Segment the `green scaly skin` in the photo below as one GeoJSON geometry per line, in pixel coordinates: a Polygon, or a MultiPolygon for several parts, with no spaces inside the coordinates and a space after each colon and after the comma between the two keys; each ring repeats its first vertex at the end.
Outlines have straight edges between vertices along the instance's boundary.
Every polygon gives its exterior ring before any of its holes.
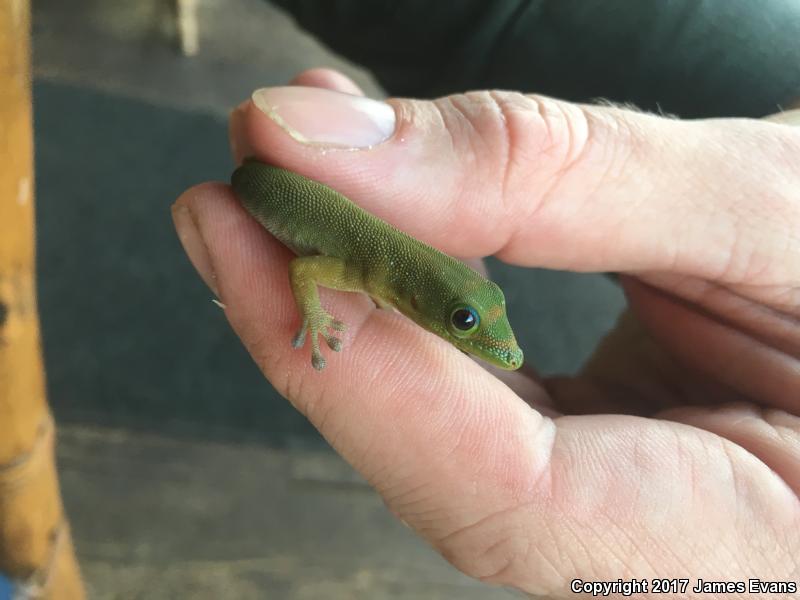
{"type": "Polygon", "coordinates": [[[298,256],[290,262],[290,282],[302,323],[293,343],[295,348],[302,347],[309,332],[311,338],[313,367],[320,371],[327,364],[320,351],[320,335],[332,350],[339,351],[342,343],[329,330],[342,331],[346,326],[326,312],[320,304],[318,286],[369,294],[380,308],[393,307],[418,324],[462,349],[504,369],[518,369],[524,359],[507,318],[503,293],[499,287],[459,261],[411,237],[365,211],[331,188],[292,172],[249,159],[232,174],[232,187],[244,206],[264,227],[298,256]]]}

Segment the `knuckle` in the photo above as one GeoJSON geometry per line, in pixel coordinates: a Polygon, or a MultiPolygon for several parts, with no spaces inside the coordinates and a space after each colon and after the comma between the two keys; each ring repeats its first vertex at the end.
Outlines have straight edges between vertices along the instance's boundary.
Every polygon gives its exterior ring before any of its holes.
{"type": "Polygon", "coordinates": [[[576,105],[540,96],[507,91],[485,91],[447,97],[444,101],[453,110],[442,110],[448,129],[453,132],[457,148],[482,172],[501,173],[499,194],[516,189],[533,189],[531,178],[562,172],[582,154],[588,142],[589,123],[583,111],[576,105]]]}
{"type": "Polygon", "coordinates": [[[736,224],[737,240],[731,254],[730,265],[722,277],[728,280],[767,284],[785,284],[796,280],[800,269],[800,184],[800,171],[796,168],[800,160],[800,128],[757,123],[749,133],[742,131],[744,138],[739,140],[743,152],[730,173],[738,182],[737,194],[729,207],[736,224]]]}
{"type": "MultiPolygon", "coordinates": [[[[434,106],[444,129],[448,132],[453,155],[458,157],[461,167],[459,171],[471,174],[461,179],[460,186],[451,197],[473,199],[459,204],[457,213],[463,215],[465,211],[482,211],[487,201],[503,207],[500,213],[506,217],[532,217],[546,198],[548,190],[556,186],[585,153],[590,141],[591,125],[584,110],[577,105],[540,96],[508,91],[482,91],[450,96],[435,101],[434,106]],[[480,182],[481,200],[474,202],[474,189],[476,181],[480,182]]],[[[510,236],[514,220],[506,218],[497,220],[497,228],[507,228],[510,236]]],[[[498,239],[502,238],[502,231],[498,231],[498,239]]]]}
{"type": "Polygon", "coordinates": [[[513,514],[509,511],[500,511],[486,517],[475,523],[458,529],[439,540],[436,544],[442,554],[448,561],[465,574],[482,581],[499,584],[514,582],[519,574],[529,569],[530,565],[529,557],[532,551],[533,544],[525,529],[519,526],[513,514]]]}

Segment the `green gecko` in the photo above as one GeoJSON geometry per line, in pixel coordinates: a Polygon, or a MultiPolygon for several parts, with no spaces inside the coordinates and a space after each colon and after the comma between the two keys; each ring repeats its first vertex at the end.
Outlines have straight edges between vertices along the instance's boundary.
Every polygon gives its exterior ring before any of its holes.
{"type": "Polygon", "coordinates": [[[394,308],[424,328],[445,339],[461,350],[475,355],[501,368],[513,370],[522,366],[523,354],[517,343],[506,315],[504,295],[499,287],[459,261],[413,238],[365,211],[331,188],[287,170],[248,159],[231,176],[233,189],[248,212],[296,255],[289,265],[291,289],[301,317],[301,325],[291,345],[301,348],[310,332],[313,368],[321,371],[327,363],[320,351],[319,335],[334,352],[341,350],[341,341],[328,330],[343,331],[346,325],[322,309],[317,286],[368,294],[380,308],[394,308]]]}

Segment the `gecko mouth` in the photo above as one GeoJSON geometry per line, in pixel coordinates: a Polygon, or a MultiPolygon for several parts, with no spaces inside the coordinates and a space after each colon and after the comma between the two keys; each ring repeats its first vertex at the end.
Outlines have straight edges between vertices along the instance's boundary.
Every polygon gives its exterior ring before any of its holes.
{"type": "Polygon", "coordinates": [[[475,356],[489,363],[506,370],[515,370],[521,367],[523,363],[523,354],[521,349],[515,344],[504,344],[498,348],[495,345],[495,351],[477,345],[469,344],[464,344],[462,340],[457,340],[462,343],[453,343],[462,353],[475,356]]]}

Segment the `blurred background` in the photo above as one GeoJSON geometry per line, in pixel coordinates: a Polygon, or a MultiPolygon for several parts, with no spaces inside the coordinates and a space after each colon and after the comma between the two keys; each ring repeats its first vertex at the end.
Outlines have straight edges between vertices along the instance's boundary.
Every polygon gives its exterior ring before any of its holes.
{"type": "MultiPolygon", "coordinates": [[[[386,93],[368,71],[331,53],[275,5],[258,0],[198,1],[188,31],[189,57],[179,47],[172,1],[36,0],[33,4],[33,31],[39,300],[50,401],[59,425],[58,460],[65,504],[90,598],[451,599],[514,598],[514,593],[482,585],[463,576],[390,516],[378,497],[260,375],[184,255],[172,227],[168,206],[191,184],[213,179],[226,180],[232,168],[226,133],[227,112],[259,86],[284,84],[301,69],[332,65],[353,77],[371,96],[386,93]]],[[[527,357],[543,373],[574,372],[613,323],[625,303],[619,289],[604,276],[515,269],[492,261],[492,276],[506,291],[511,319],[527,357]]],[[[418,91],[419,79],[388,68],[379,80],[401,94],[418,91]]],[[[626,70],[611,62],[605,75],[625,78],[626,70]]],[[[761,111],[762,106],[730,109],[731,114],[761,111]]],[[[315,29],[298,7],[300,21],[315,29]]],[[[669,110],[680,111],[679,95],[669,110]]]]}

